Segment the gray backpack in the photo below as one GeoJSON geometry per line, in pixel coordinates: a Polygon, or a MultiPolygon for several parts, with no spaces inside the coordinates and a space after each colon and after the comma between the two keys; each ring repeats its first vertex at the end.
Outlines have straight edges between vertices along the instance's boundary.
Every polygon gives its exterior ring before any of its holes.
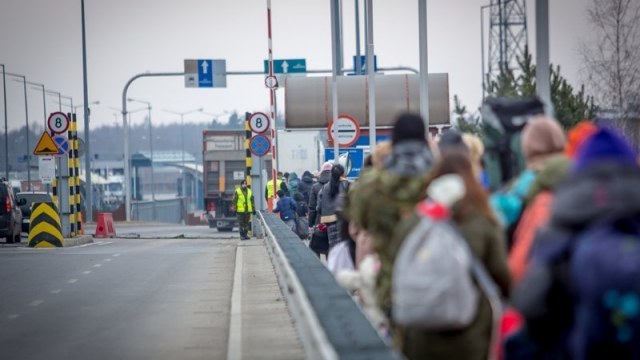
{"type": "Polygon", "coordinates": [[[392,283],[392,317],[394,322],[402,326],[415,327],[436,331],[461,329],[469,326],[476,316],[479,299],[479,293],[474,283],[474,277],[494,308],[494,320],[500,317],[500,307],[497,287],[480,262],[475,259],[466,241],[451,223],[421,216],[421,220],[404,241],[395,260],[392,283]]]}

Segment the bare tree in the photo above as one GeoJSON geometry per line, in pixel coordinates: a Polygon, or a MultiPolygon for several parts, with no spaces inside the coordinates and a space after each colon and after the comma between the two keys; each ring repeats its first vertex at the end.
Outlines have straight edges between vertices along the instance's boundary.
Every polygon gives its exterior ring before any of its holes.
{"type": "Polygon", "coordinates": [[[636,111],[640,100],[640,0],[592,0],[592,4],[588,12],[591,27],[595,33],[591,39],[583,43],[581,49],[587,80],[598,106],[602,109],[612,110],[619,114],[623,124],[632,111],[636,111]]]}

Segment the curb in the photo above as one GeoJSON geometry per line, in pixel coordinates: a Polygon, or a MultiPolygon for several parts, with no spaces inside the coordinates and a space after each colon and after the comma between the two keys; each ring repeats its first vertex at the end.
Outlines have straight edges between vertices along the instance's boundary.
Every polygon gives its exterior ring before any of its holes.
{"type": "Polygon", "coordinates": [[[94,242],[93,241],[93,239],[92,235],[82,235],[72,238],[65,238],[63,243],[65,248],[66,247],[72,247],[81,245],[94,242]]]}

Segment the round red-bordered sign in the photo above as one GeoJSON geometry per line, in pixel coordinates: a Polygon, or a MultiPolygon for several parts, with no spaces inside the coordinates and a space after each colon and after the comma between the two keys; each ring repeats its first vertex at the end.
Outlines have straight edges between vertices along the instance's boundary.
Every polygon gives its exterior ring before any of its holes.
{"type": "Polygon", "coordinates": [[[68,130],[70,122],[66,114],[59,112],[53,112],[49,117],[47,121],[47,125],[52,134],[60,134],[64,133],[68,130]]]}
{"type": "Polygon", "coordinates": [[[265,135],[255,135],[250,141],[250,146],[249,146],[251,153],[256,156],[261,157],[267,155],[271,150],[271,142],[269,138],[265,135]]]}
{"type": "MultiPolygon", "coordinates": [[[[337,128],[338,134],[337,139],[339,147],[349,147],[356,143],[360,135],[360,129],[359,124],[356,119],[349,115],[343,115],[338,115],[337,124],[337,128]]],[[[328,136],[331,141],[335,141],[333,134],[334,121],[331,121],[328,128],[328,136]]]]}
{"type": "Polygon", "coordinates": [[[264,113],[260,112],[256,112],[251,115],[249,119],[249,126],[251,130],[256,133],[261,134],[267,131],[270,127],[270,120],[268,116],[264,113]]]}

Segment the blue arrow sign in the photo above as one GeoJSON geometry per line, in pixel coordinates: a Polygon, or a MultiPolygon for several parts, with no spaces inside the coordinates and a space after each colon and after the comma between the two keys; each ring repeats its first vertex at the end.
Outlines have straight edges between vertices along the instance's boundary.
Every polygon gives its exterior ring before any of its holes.
{"type": "MultiPolygon", "coordinates": [[[[306,73],[306,59],[280,59],[276,60],[273,60],[273,73],[276,74],[306,73]]],[[[269,73],[269,64],[268,60],[264,60],[264,73],[267,74],[269,73]]]]}
{"type": "Polygon", "coordinates": [[[213,69],[212,60],[207,60],[199,59],[198,62],[198,75],[199,87],[213,87],[213,69]]]}
{"type": "MultiPolygon", "coordinates": [[[[360,57],[361,71],[360,75],[365,75],[366,73],[366,56],[362,55],[360,57]]],[[[357,69],[357,57],[353,55],[353,65],[354,73],[356,73],[357,69]]],[[[377,55],[374,55],[374,72],[378,72],[377,59],[377,55]]]]}

